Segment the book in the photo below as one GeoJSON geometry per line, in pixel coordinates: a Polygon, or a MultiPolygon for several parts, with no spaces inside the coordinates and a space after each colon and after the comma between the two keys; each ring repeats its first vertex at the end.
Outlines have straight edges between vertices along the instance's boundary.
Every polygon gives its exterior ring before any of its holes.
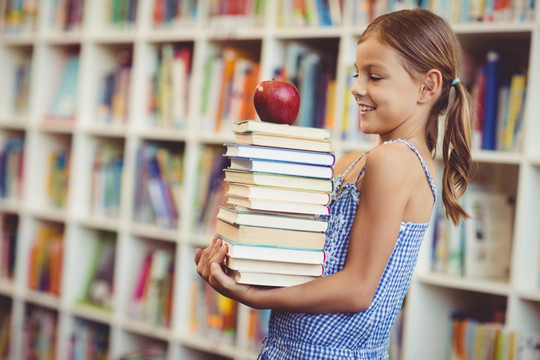
{"type": "Polygon", "coordinates": [[[227,256],[234,258],[239,258],[257,260],[276,261],[311,264],[323,264],[325,259],[325,252],[322,250],[296,249],[273,246],[251,245],[235,243],[231,240],[224,237],[220,236],[227,245],[228,249],[227,256]]]}
{"type": "Polygon", "coordinates": [[[235,258],[227,256],[225,260],[225,265],[232,270],[236,270],[240,272],[261,273],[286,274],[292,275],[313,276],[322,276],[324,269],[323,264],[307,264],[277,261],[270,261],[258,260],[235,258]]]}
{"type": "Polygon", "coordinates": [[[73,120],[76,111],[78,92],[78,81],[79,63],[80,63],[78,54],[68,55],[62,65],[61,73],[59,76],[59,80],[54,93],[54,97],[44,120],[64,119],[69,120],[73,120]]]}
{"type": "Polygon", "coordinates": [[[216,233],[236,243],[243,244],[274,246],[319,250],[323,249],[326,237],[325,233],[319,232],[301,231],[293,230],[275,229],[271,228],[231,224],[222,220],[218,219],[216,229],[216,233]]]}
{"type": "Polygon", "coordinates": [[[481,188],[476,189],[471,186],[463,197],[465,210],[472,216],[464,222],[465,232],[464,275],[468,277],[483,278],[507,278],[509,274],[512,245],[513,217],[513,206],[506,195],[481,188]]]}
{"type": "Polygon", "coordinates": [[[96,243],[92,267],[89,273],[88,283],[84,300],[101,307],[108,308],[112,307],[114,283],[114,271],[115,263],[116,243],[115,238],[113,233],[102,233],[96,243]]]}
{"type": "Polygon", "coordinates": [[[228,273],[237,283],[263,286],[280,287],[285,287],[299,285],[314,280],[319,277],[315,276],[293,275],[287,274],[265,273],[245,272],[241,272],[237,270],[228,270],[228,273]]]}
{"type": "Polygon", "coordinates": [[[321,232],[325,232],[328,228],[328,222],[308,215],[296,215],[292,216],[288,214],[286,215],[269,212],[257,211],[239,207],[230,207],[220,206],[216,217],[231,224],[253,226],[272,228],[291,230],[321,232]]]}
{"type": "Polygon", "coordinates": [[[328,152],[332,152],[333,148],[332,143],[328,140],[318,140],[296,137],[262,133],[235,133],[235,142],[239,144],[265,146],[313,151],[328,152]]]}
{"type": "Polygon", "coordinates": [[[331,196],[329,192],[308,191],[293,189],[273,187],[268,187],[253,185],[231,183],[227,192],[230,195],[255,199],[269,199],[279,201],[284,201],[305,203],[314,204],[326,205],[330,204],[331,196]]]}
{"type": "Polygon", "coordinates": [[[330,210],[329,210],[328,206],[315,204],[299,203],[284,201],[280,201],[265,199],[255,199],[233,196],[227,194],[227,202],[232,205],[236,205],[256,210],[269,211],[274,211],[282,213],[293,213],[317,215],[329,215],[330,210]]]}
{"type": "Polygon", "coordinates": [[[229,168],[235,170],[240,170],[256,172],[273,173],[281,175],[286,175],[312,177],[326,179],[331,179],[333,176],[333,168],[329,166],[321,166],[305,164],[292,163],[277,161],[273,161],[257,159],[234,158],[230,158],[231,163],[229,168]]]}
{"type": "Polygon", "coordinates": [[[256,172],[243,171],[228,169],[224,169],[225,181],[232,183],[239,183],[256,185],[267,186],[281,187],[286,183],[288,188],[319,191],[332,191],[333,185],[332,181],[327,179],[311,178],[299,176],[289,176],[256,172]]]}
{"type": "Polygon", "coordinates": [[[330,140],[330,130],[321,128],[297,126],[293,125],[279,124],[255,120],[246,120],[244,121],[237,121],[232,124],[233,132],[238,133],[263,133],[277,135],[288,136],[300,138],[326,140],[330,140]]]}
{"type": "Polygon", "coordinates": [[[330,153],[307,151],[292,149],[257,146],[252,145],[230,144],[225,144],[226,149],[225,156],[239,158],[262,159],[276,161],[283,161],[293,163],[318,165],[323,166],[332,166],[335,162],[335,156],[330,153]]]}

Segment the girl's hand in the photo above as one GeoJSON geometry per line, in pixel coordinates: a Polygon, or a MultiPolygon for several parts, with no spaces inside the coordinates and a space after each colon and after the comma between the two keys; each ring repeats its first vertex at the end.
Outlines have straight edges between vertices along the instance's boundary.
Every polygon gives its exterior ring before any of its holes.
{"type": "Polygon", "coordinates": [[[197,272],[209,285],[221,294],[225,296],[244,303],[247,299],[246,297],[251,287],[246,285],[237,284],[236,281],[224,273],[222,266],[224,263],[227,252],[227,246],[217,234],[206,249],[196,249],[194,260],[197,266],[197,272]]]}

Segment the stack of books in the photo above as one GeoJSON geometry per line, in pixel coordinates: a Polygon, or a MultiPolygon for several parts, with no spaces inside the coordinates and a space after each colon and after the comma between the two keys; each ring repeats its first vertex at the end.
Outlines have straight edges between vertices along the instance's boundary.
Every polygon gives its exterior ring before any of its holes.
{"type": "Polygon", "coordinates": [[[329,130],[316,128],[285,125],[251,120],[233,123],[235,143],[226,144],[226,155],[230,160],[230,166],[224,170],[228,189],[226,194],[228,206],[219,208],[216,231],[228,246],[226,264],[229,272],[238,283],[267,286],[291,286],[307,282],[323,275],[324,246],[328,224],[324,216],[329,214],[329,205],[331,198],[334,157],[329,130]]]}

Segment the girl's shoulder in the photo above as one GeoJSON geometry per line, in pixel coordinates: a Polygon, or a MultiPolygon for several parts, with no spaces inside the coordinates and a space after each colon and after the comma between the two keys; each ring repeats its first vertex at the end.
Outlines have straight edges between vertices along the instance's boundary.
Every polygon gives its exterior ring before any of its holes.
{"type": "Polygon", "coordinates": [[[354,162],[366,152],[363,151],[356,151],[352,152],[346,153],[339,157],[334,165],[334,171],[335,175],[343,175],[354,162]]]}

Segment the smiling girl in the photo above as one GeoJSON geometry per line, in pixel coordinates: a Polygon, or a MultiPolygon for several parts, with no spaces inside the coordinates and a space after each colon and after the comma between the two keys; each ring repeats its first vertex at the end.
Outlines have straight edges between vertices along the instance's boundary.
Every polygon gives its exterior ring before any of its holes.
{"type": "Polygon", "coordinates": [[[436,198],[436,168],[433,159],[437,142],[439,115],[446,113],[442,153],[444,168],[442,176],[442,200],[448,217],[456,224],[467,215],[458,202],[467,187],[470,161],[470,142],[473,111],[469,94],[458,78],[459,42],[449,25],[442,19],[429,11],[417,9],[400,11],[380,16],[369,25],[358,42],[355,61],[356,79],[351,91],[361,111],[361,128],[364,133],[379,135],[380,143],[367,153],[352,153],[342,156],[335,165],[334,191],[325,248],[327,256],[324,277],[302,285],[284,288],[263,288],[238,284],[221,269],[228,248],[216,237],[207,249],[197,249],[195,257],[198,273],[218,292],[251,307],[272,309],[268,334],[260,350],[259,359],[387,359],[391,329],[408,288],[421,244],[427,228],[436,198]],[[449,105],[451,91],[455,97],[449,105]]]}

